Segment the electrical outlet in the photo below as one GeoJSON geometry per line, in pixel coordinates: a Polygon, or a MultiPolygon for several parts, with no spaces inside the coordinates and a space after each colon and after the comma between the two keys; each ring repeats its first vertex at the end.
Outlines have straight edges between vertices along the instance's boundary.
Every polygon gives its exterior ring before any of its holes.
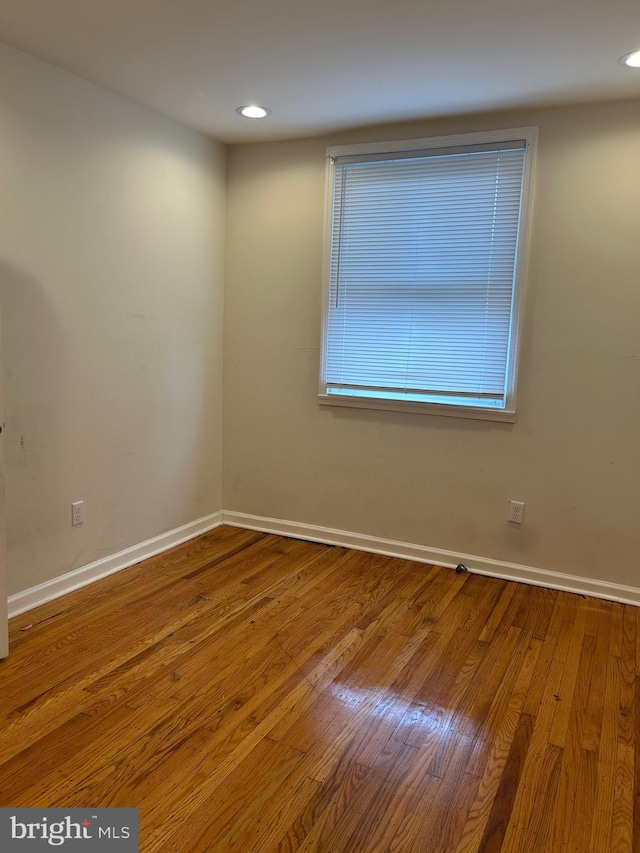
{"type": "Polygon", "coordinates": [[[84,520],[84,501],[78,501],[72,503],[72,526],[77,526],[83,524],[84,520]]]}
{"type": "Polygon", "coordinates": [[[507,519],[510,522],[521,524],[523,520],[525,504],[522,502],[511,500],[509,504],[507,519]]]}

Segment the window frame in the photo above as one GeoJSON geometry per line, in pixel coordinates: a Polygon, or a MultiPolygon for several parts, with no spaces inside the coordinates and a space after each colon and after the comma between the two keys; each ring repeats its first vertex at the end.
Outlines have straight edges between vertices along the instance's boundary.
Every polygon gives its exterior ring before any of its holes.
{"type": "Polygon", "coordinates": [[[528,264],[530,228],[533,206],[533,183],[537,146],[538,128],[533,126],[414,139],[331,146],[326,149],[326,171],[322,293],[322,320],[318,401],[322,405],[377,410],[412,412],[494,421],[513,422],[516,416],[517,385],[524,301],[528,264]],[[382,155],[400,152],[453,148],[471,145],[524,141],[525,151],[520,216],[514,270],[514,281],[509,333],[510,342],[506,370],[506,384],[505,406],[500,408],[482,407],[457,403],[408,401],[328,393],[326,381],[331,262],[335,176],[335,157],[382,155]]]}

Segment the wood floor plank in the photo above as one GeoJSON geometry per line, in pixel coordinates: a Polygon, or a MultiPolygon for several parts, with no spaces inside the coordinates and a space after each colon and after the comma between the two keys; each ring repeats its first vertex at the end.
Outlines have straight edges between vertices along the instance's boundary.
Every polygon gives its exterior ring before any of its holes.
{"type": "Polygon", "coordinates": [[[621,682],[619,742],[625,745],[632,746],[634,742],[635,732],[635,716],[637,712],[635,699],[636,657],[636,623],[634,609],[628,605],[623,605],[623,616],[621,652],[621,682]]]}
{"type": "Polygon", "coordinates": [[[561,748],[550,742],[543,755],[538,779],[532,793],[531,810],[531,817],[524,835],[523,853],[538,853],[542,850],[552,850],[553,841],[551,835],[553,817],[557,804],[557,795],[563,752],[561,748]]]}
{"type": "Polygon", "coordinates": [[[293,851],[317,851],[331,849],[328,845],[336,828],[349,808],[367,776],[372,772],[370,768],[348,761],[339,761],[332,772],[321,784],[314,782],[318,787],[313,795],[272,849],[286,853],[293,851]]]}
{"type": "Polygon", "coordinates": [[[618,718],[619,712],[618,704],[620,677],[620,658],[608,655],[602,714],[602,723],[599,742],[596,793],[596,800],[598,807],[594,812],[590,844],[590,850],[609,850],[612,842],[611,834],[616,797],[616,766],[618,758],[618,742],[617,738],[619,722],[618,718]]]}
{"type": "Polygon", "coordinates": [[[480,779],[465,772],[475,739],[462,734],[457,740],[456,749],[448,766],[434,800],[434,807],[425,812],[421,833],[422,838],[434,839],[434,849],[442,851],[454,851],[461,837],[473,802],[477,795],[480,779]]]}
{"type": "MultiPolygon", "coordinates": [[[[478,849],[499,850],[508,824],[515,794],[517,790],[522,764],[527,751],[534,720],[530,716],[522,715],[522,709],[543,643],[538,639],[531,638],[515,681],[507,693],[507,705],[497,717],[498,721],[494,739],[480,764],[480,755],[476,744],[467,769],[472,774],[481,777],[476,798],[469,811],[462,835],[454,853],[472,853],[478,849]],[[518,733],[520,741],[514,747],[514,741],[518,733]],[[520,726],[528,726],[523,733],[520,726]]],[[[496,707],[502,708],[504,700],[502,696],[496,696],[496,707]]]]}
{"type": "Polygon", "coordinates": [[[509,653],[511,636],[516,638],[510,659],[493,663],[493,654],[486,659],[501,676],[499,681],[492,681],[493,692],[475,689],[478,696],[473,698],[469,721],[463,729],[475,738],[473,750],[468,763],[466,772],[481,778],[486,770],[489,757],[499,735],[504,727],[510,728],[510,721],[516,712],[521,712],[540,652],[542,643],[533,639],[530,625],[519,629],[512,625],[505,639],[505,643],[497,651],[502,659],[505,652],[509,653]]]}
{"type": "Polygon", "coordinates": [[[633,836],[634,780],[633,776],[634,748],[623,743],[619,743],[615,772],[614,791],[610,849],[612,853],[631,853],[633,846],[633,836]]]}
{"type": "Polygon", "coordinates": [[[498,853],[502,850],[506,831],[510,823],[514,800],[519,787],[522,771],[529,747],[535,721],[531,715],[521,714],[499,782],[479,848],[484,853],[498,853]]]}
{"type": "Polygon", "coordinates": [[[590,842],[594,814],[598,806],[596,799],[597,771],[597,756],[593,751],[583,749],[580,753],[579,765],[575,774],[576,782],[575,800],[571,822],[562,850],[571,851],[588,851],[590,842]]]}
{"type": "MultiPolygon", "coordinates": [[[[601,607],[599,611],[598,617],[599,630],[594,628],[594,634],[596,643],[593,660],[593,666],[588,703],[585,712],[585,721],[583,737],[583,748],[599,753],[603,715],[605,704],[605,691],[609,654],[610,636],[612,628],[612,608],[601,607]]],[[[598,604],[609,604],[609,602],[598,602],[598,604]]]]}
{"type": "Polygon", "coordinates": [[[11,621],[11,657],[0,664],[0,806],[138,806],[143,853],[272,853],[526,853],[637,853],[640,842],[640,609],[383,556],[224,526],[11,621]]]}
{"type": "MultiPolygon", "coordinates": [[[[640,849],[640,745],[640,675],[636,679],[636,698],[635,705],[636,709],[635,722],[634,749],[634,782],[632,827],[633,849],[635,851],[640,849]]],[[[638,618],[635,623],[638,625],[638,618]]]]}
{"type": "MultiPolygon", "coordinates": [[[[386,827],[394,820],[396,814],[394,794],[403,784],[419,750],[406,745],[394,745],[387,755],[382,754],[382,761],[376,764],[365,778],[351,805],[345,812],[342,819],[326,837],[327,851],[337,849],[351,853],[364,850],[376,850],[378,842],[384,837],[386,827]]],[[[303,849],[315,851],[317,842],[311,837],[303,849]]]]}
{"type": "MultiPolygon", "coordinates": [[[[579,806],[577,792],[582,790],[582,780],[579,774],[583,768],[591,769],[592,764],[584,758],[582,747],[585,722],[585,716],[593,671],[593,659],[595,648],[595,637],[585,634],[577,670],[575,674],[575,686],[570,708],[563,709],[566,720],[566,734],[563,740],[563,756],[558,787],[558,802],[562,804],[561,808],[556,809],[551,836],[553,848],[563,851],[568,849],[571,829],[575,825],[574,816],[576,810],[579,806]]],[[[591,825],[591,811],[581,816],[582,823],[591,825]]],[[[570,700],[565,692],[566,705],[570,700]]],[[[559,740],[556,727],[556,745],[559,740]]],[[[559,722],[554,717],[554,723],[559,722]]]]}

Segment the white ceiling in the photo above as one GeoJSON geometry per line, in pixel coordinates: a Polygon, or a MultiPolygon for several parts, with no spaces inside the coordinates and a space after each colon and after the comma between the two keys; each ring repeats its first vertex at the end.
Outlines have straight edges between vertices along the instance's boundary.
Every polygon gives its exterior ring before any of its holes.
{"type": "Polygon", "coordinates": [[[303,0],[47,0],[0,0],[0,40],[226,142],[293,137],[360,125],[514,106],[640,96],[640,71],[618,66],[618,57],[640,47],[640,0],[326,0],[322,3],[303,0]],[[274,114],[261,122],[238,117],[234,108],[247,103],[265,104],[274,114]]]}

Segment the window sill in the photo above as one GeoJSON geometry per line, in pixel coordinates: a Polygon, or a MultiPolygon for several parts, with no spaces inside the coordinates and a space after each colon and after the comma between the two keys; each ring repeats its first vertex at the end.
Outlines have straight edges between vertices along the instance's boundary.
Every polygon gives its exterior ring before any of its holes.
{"type": "Polygon", "coordinates": [[[514,410],[499,409],[501,410],[476,407],[429,403],[407,402],[360,397],[340,396],[333,394],[325,394],[319,393],[318,400],[321,405],[374,410],[405,412],[490,421],[513,423],[516,419],[516,414],[514,410]]]}

